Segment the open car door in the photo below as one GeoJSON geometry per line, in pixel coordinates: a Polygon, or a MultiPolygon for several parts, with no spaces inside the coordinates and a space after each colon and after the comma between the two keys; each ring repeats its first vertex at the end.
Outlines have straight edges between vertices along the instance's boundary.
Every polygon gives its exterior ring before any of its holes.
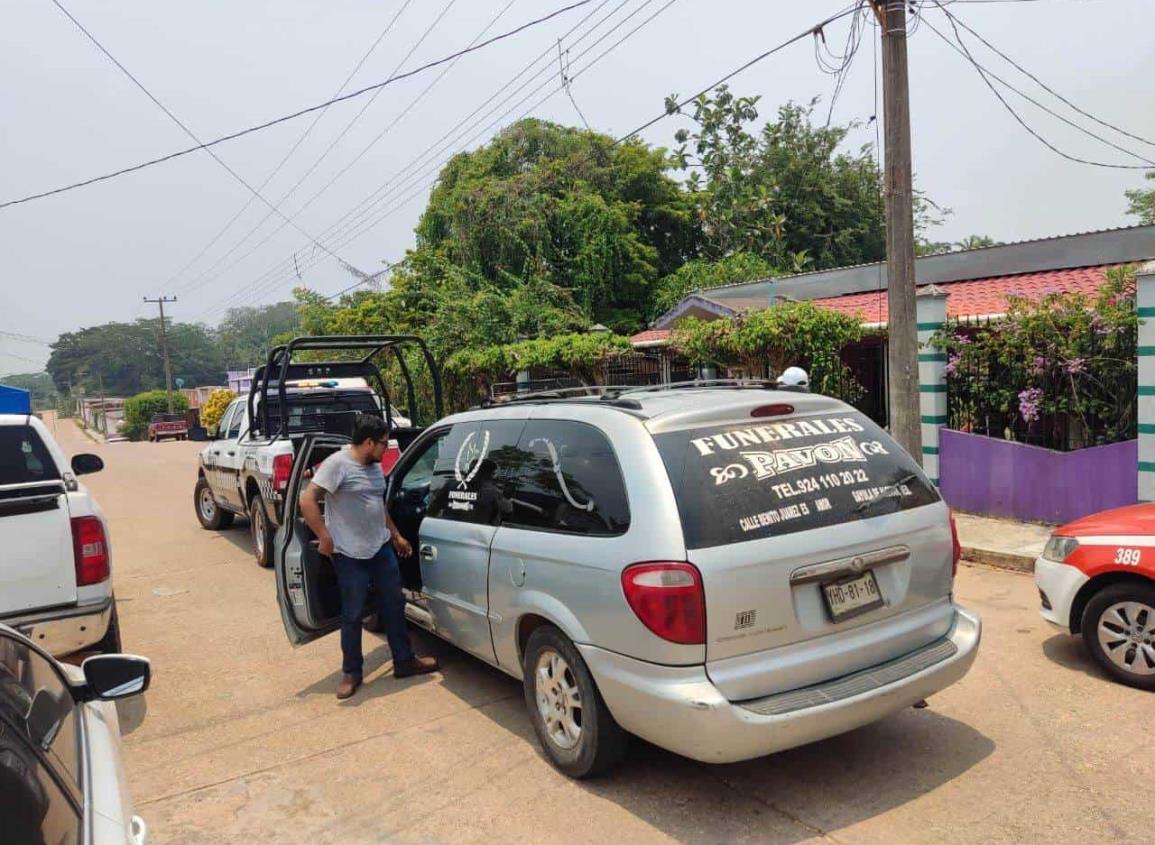
{"type": "Polygon", "coordinates": [[[284,504],[284,517],[275,539],[274,560],[278,603],[288,639],[295,646],[310,642],[340,628],[341,605],[339,587],[331,558],[320,555],[317,539],[299,511],[298,498],[312,477],[315,467],[326,457],[349,443],[350,439],[341,435],[319,434],[305,436],[298,447],[284,504]]]}

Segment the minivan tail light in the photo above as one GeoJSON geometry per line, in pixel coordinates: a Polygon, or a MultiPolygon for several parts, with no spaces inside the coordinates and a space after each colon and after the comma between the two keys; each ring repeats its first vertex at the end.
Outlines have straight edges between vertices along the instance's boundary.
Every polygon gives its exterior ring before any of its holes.
{"type": "Polygon", "coordinates": [[[279,494],[283,494],[288,487],[292,466],[293,455],[289,454],[280,454],[273,457],[273,480],[274,490],[279,494]]]}
{"type": "Polygon", "coordinates": [[[684,562],[644,562],[628,566],[621,575],[623,591],[630,607],[644,625],[662,639],[679,644],[704,644],[706,631],[704,594],[700,574],[694,565],[684,562]]]}
{"type": "Polygon", "coordinates": [[[962,552],[956,521],[952,512],[949,516],[952,538],[952,579],[956,576],[958,567],[962,552]]]}
{"type": "Polygon", "coordinates": [[[77,586],[93,585],[105,581],[110,573],[107,540],[102,522],[96,516],[82,516],[71,520],[77,586]]]}

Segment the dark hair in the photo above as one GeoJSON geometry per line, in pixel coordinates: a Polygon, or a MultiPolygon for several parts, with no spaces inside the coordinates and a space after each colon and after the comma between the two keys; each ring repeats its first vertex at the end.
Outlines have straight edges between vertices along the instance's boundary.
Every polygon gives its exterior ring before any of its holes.
{"type": "Polygon", "coordinates": [[[388,434],[388,426],[383,418],[374,414],[362,413],[355,416],[352,433],[352,445],[359,445],[368,440],[379,440],[388,434]]]}

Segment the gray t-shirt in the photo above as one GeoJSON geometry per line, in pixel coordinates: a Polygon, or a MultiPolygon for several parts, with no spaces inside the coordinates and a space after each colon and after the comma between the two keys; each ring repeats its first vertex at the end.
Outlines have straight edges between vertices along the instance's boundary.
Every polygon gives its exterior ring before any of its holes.
{"type": "Polygon", "coordinates": [[[391,537],[385,522],[385,480],[380,463],[362,464],[351,455],[348,446],[324,459],[315,472],[312,482],[326,491],[325,523],[333,539],[335,553],[359,559],[372,558],[391,537]]]}

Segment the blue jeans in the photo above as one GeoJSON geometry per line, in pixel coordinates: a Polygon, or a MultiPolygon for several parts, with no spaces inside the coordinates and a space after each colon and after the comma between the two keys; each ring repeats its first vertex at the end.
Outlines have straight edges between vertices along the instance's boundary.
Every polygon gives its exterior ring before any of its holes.
{"type": "Polygon", "coordinates": [[[352,558],[336,553],[332,557],[341,594],[341,643],[344,673],[361,677],[363,670],[362,635],[362,620],[369,588],[374,586],[377,602],[376,611],[385,631],[394,662],[411,660],[415,656],[410,643],[404,612],[404,599],[399,564],[390,543],[385,543],[373,558],[365,559],[352,558]]]}

